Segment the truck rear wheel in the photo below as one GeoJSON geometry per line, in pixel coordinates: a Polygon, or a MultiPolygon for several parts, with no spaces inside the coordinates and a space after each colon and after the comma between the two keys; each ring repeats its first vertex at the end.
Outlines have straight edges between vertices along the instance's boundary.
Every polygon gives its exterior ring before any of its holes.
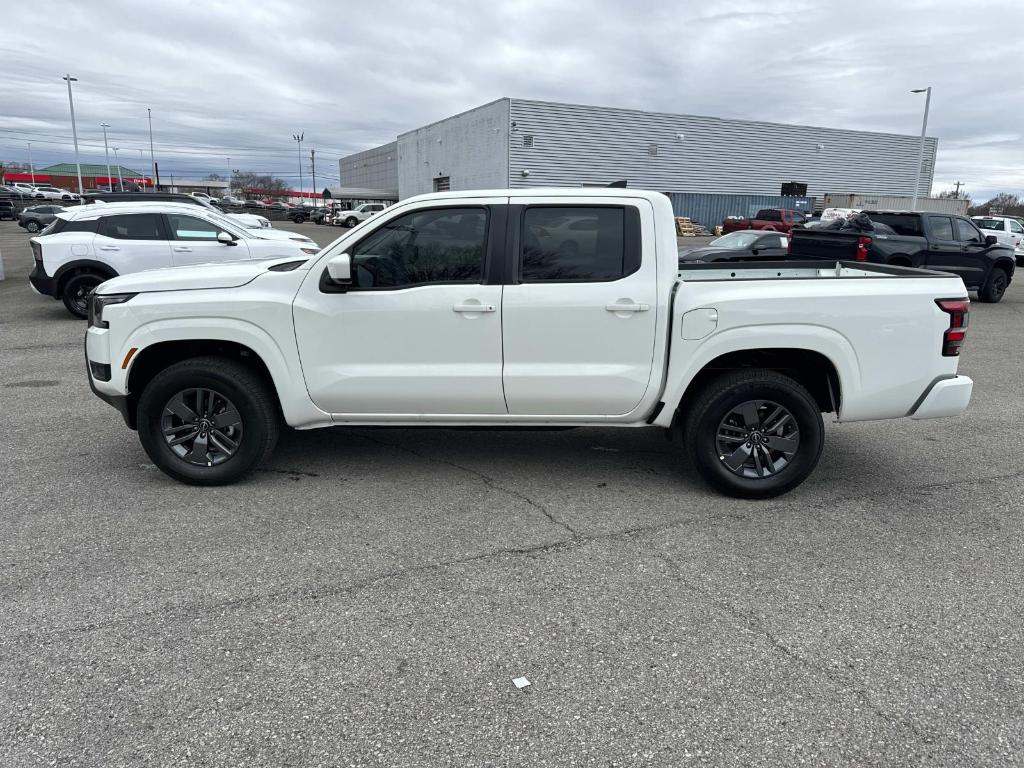
{"type": "Polygon", "coordinates": [[[756,499],[770,498],[792,490],[807,478],[816,466],[823,446],[824,430],[820,411],[812,396],[801,384],[789,377],[773,371],[751,369],[729,373],[713,380],[699,393],[685,417],[683,432],[685,447],[690,460],[704,480],[719,491],[732,496],[756,499]]]}
{"type": "Polygon", "coordinates": [[[172,478],[192,485],[223,485],[235,482],[258,467],[273,451],[279,435],[278,411],[272,390],[262,376],[245,366],[226,358],[210,356],[187,359],[170,366],[155,376],[144,389],[138,404],[137,423],[141,443],[154,464],[172,478]]]}

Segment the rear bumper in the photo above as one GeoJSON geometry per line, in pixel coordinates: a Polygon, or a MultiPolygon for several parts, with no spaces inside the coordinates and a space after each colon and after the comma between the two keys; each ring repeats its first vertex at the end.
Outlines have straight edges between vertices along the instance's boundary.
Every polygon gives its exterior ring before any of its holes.
{"type": "Polygon", "coordinates": [[[40,264],[36,262],[34,267],[29,276],[29,281],[33,289],[39,294],[54,297],[56,297],[56,291],[55,280],[46,274],[40,264]]]}
{"type": "Polygon", "coordinates": [[[963,412],[969,403],[973,387],[973,381],[967,376],[956,376],[952,378],[939,380],[933,384],[923,397],[917,407],[909,416],[913,419],[924,419],[939,418],[957,415],[963,412]]]}

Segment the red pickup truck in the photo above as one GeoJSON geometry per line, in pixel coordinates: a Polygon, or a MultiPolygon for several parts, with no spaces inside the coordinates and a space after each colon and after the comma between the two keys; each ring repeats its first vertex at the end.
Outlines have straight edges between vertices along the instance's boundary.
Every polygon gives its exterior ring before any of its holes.
{"type": "Polygon", "coordinates": [[[752,219],[742,218],[727,218],[722,223],[723,233],[744,230],[768,230],[788,233],[794,225],[806,222],[806,216],[802,212],[788,209],[761,209],[752,219]]]}

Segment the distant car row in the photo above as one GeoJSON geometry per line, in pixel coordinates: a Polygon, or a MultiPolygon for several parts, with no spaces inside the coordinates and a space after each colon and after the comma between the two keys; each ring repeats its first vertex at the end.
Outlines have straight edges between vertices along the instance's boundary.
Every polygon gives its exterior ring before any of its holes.
{"type": "Polygon", "coordinates": [[[36,185],[20,182],[15,182],[10,184],[0,185],[0,197],[9,199],[28,200],[49,200],[72,201],[79,199],[79,195],[68,190],[46,185],[36,185]]]}

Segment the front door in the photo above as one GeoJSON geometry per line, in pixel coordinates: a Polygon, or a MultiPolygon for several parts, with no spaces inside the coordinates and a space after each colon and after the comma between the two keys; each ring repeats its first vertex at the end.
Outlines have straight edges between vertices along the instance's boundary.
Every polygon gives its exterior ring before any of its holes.
{"type": "Polygon", "coordinates": [[[249,251],[244,240],[238,239],[232,246],[218,241],[218,233],[224,229],[214,223],[198,217],[181,213],[167,213],[166,219],[171,241],[171,249],[174,266],[184,266],[198,264],[245,260],[249,258],[249,251]]]}
{"type": "Polygon", "coordinates": [[[947,215],[925,215],[927,231],[927,251],[926,266],[931,269],[952,273],[963,277],[962,246],[958,238],[954,217],[947,215]]]}
{"type": "Polygon", "coordinates": [[[621,415],[631,412],[642,400],[651,377],[657,313],[657,267],[654,230],[641,233],[640,203],[634,200],[596,205],[591,198],[579,198],[571,204],[552,205],[539,198],[523,206],[513,206],[510,211],[516,264],[512,284],[506,286],[503,303],[504,389],[510,415],[621,415]]]}
{"type": "Polygon", "coordinates": [[[345,246],[352,256],[354,284],[345,291],[329,282],[322,260],[304,282],[294,303],[296,336],[308,392],[318,408],[346,419],[377,413],[401,420],[413,420],[419,415],[503,415],[507,413],[502,390],[502,286],[499,278],[492,278],[490,265],[503,255],[507,198],[469,198],[399,207],[374,216],[374,226],[357,242],[345,246]]]}
{"type": "Polygon", "coordinates": [[[991,248],[1000,246],[989,246],[985,241],[986,233],[981,231],[969,220],[962,218],[958,218],[953,220],[957,228],[957,233],[961,246],[961,255],[959,272],[966,286],[972,289],[981,289],[986,278],[992,261],[989,255],[991,248]]]}

